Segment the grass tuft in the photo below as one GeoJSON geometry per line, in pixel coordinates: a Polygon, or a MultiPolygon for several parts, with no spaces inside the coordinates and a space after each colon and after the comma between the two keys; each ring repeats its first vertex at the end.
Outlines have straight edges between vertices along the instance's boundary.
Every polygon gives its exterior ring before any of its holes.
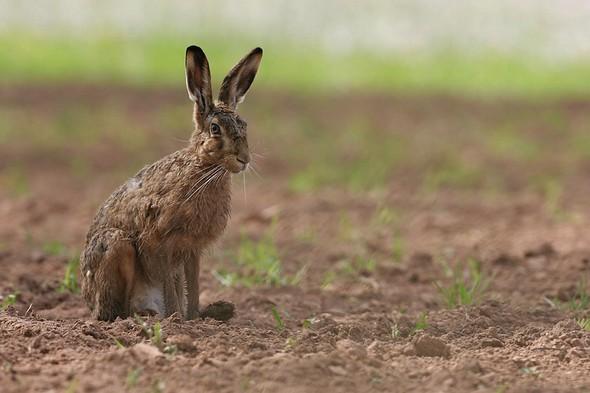
{"type": "Polygon", "coordinates": [[[567,308],[572,311],[580,311],[587,310],[590,305],[590,296],[586,279],[582,279],[577,283],[575,295],[565,304],[567,308]]]}
{"type": "Polygon", "coordinates": [[[301,269],[293,276],[287,275],[283,272],[282,262],[271,230],[266,233],[260,240],[254,240],[249,238],[243,237],[239,245],[234,261],[235,265],[235,269],[230,270],[222,269],[218,269],[213,272],[214,277],[217,278],[222,285],[230,287],[240,285],[247,287],[265,286],[269,286],[273,287],[287,285],[297,285],[302,279],[306,271],[305,266],[301,269]]]}
{"type": "Polygon", "coordinates": [[[449,281],[446,285],[437,281],[435,285],[445,304],[449,308],[455,308],[461,306],[471,305],[479,302],[488,288],[491,280],[491,278],[485,276],[482,272],[480,262],[471,258],[465,268],[464,264],[457,264],[454,269],[446,265],[445,270],[449,281]]]}

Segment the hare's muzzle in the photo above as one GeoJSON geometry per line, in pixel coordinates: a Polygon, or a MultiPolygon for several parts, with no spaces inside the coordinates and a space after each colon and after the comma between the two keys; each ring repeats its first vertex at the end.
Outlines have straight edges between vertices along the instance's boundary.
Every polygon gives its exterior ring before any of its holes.
{"type": "Polygon", "coordinates": [[[245,170],[248,166],[250,159],[249,155],[248,155],[244,157],[239,156],[235,158],[242,166],[242,170],[245,170]]]}

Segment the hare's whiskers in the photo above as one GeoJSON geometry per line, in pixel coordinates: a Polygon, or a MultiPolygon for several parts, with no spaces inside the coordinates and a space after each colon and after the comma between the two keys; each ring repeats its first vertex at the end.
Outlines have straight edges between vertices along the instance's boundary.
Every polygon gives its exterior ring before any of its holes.
{"type": "Polygon", "coordinates": [[[218,186],[226,175],[230,172],[224,169],[223,174],[219,176],[217,180],[215,181],[214,186],[218,186]]]}
{"type": "Polygon", "coordinates": [[[200,187],[200,191],[197,192],[197,197],[203,195],[207,189],[208,188],[209,188],[220,178],[223,171],[218,171],[205,183],[200,187]]]}
{"type": "Polygon", "coordinates": [[[175,140],[176,141],[180,142],[187,143],[191,140],[187,139],[181,138],[180,137],[172,136],[171,138],[175,140]]]}
{"type": "Polygon", "coordinates": [[[194,194],[198,197],[199,195],[203,193],[207,185],[211,183],[214,180],[224,171],[224,168],[220,167],[219,167],[217,171],[212,175],[201,185],[199,187],[195,192],[194,194]]]}
{"type": "Polygon", "coordinates": [[[185,203],[186,202],[192,198],[195,194],[200,186],[202,184],[208,180],[208,178],[221,169],[222,169],[220,165],[215,165],[211,167],[207,167],[199,172],[207,171],[203,175],[199,177],[195,183],[191,188],[187,194],[188,194],[187,198],[185,199],[185,203]]]}
{"type": "Polygon", "coordinates": [[[252,162],[249,166],[249,170],[251,169],[254,174],[260,179],[262,179],[262,177],[258,171],[257,171],[255,167],[254,162],[252,162]]]}
{"type": "Polygon", "coordinates": [[[201,174],[194,184],[191,187],[191,188],[187,194],[191,194],[194,190],[200,183],[202,181],[215,171],[217,167],[217,165],[213,165],[196,171],[196,174],[201,174]]]}
{"type": "Polygon", "coordinates": [[[246,180],[245,171],[242,172],[243,176],[243,185],[244,201],[245,205],[247,202],[246,183],[246,180]]]}

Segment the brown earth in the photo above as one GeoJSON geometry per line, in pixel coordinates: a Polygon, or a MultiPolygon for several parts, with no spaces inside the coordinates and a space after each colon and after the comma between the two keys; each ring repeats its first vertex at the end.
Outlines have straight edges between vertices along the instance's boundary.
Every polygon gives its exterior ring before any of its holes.
{"type": "MultiPolygon", "coordinates": [[[[587,160],[571,161],[542,115],[560,112],[566,120],[563,136],[582,135],[590,122],[590,101],[535,102],[470,100],[444,97],[394,97],[350,94],[337,97],[303,97],[274,93],[253,93],[245,107],[254,145],[261,146],[265,156],[258,165],[261,178],[249,174],[245,195],[241,178],[235,178],[234,212],[227,233],[204,264],[201,278],[203,304],[224,300],[236,304],[236,316],[226,323],[209,319],[185,322],[174,316],[161,321],[162,343],[151,341],[139,321],[128,319],[109,323],[93,321],[79,295],[59,290],[68,258],[79,249],[96,208],[116,186],[138,169],[137,160],[147,162],[182,145],[168,134],[163,134],[143,115],[170,105],[188,107],[181,92],[73,86],[37,88],[6,88],[0,91],[0,106],[30,114],[31,125],[0,145],[0,168],[4,174],[0,197],[0,295],[17,294],[16,303],[0,313],[0,382],[3,392],[161,391],[166,392],[372,392],[579,392],[590,391],[590,334],[575,322],[590,315],[587,309],[573,310],[563,305],[581,300],[575,286],[590,273],[590,210],[587,160]],[[523,133],[549,146],[535,162],[485,159],[489,174],[503,178],[503,187],[491,190],[477,182],[469,187],[448,186],[424,193],[421,183],[425,161],[406,160],[381,187],[358,191],[334,182],[307,192],[294,192],[287,181],[300,165],[286,159],[285,149],[303,148],[271,136],[274,130],[254,131],[269,124],[295,132],[294,119],[305,114],[337,137],[338,128],[324,118],[343,123],[353,114],[374,120],[381,132],[393,124],[415,135],[414,153],[440,143],[477,160],[487,153],[476,149],[461,150],[472,129],[501,122],[506,117],[523,119],[523,133]],[[139,148],[106,138],[79,148],[60,141],[59,146],[29,140],[66,107],[102,107],[115,101],[129,125],[150,136],[139,148]],[[235,255],[244,238],[259,239],[271,231],[286,277],[302,274],[300,281],[283,285],[223,286],[212,273],[221,267],[236,272],[235,255]],[[434,284],[449,285],[444,262],[453,265],[471,258],[478,260],[490,286],[476,304],[449,309],[434,284]],[[525,184],[540,172],[558,167],[562,173],[558,202],[525,184]],[[73,174],[67,156],[78,154],[86,158],[89,170],[82,175],[73,174]],[[9,186],[17,162],[26,177],[27,189],[21,193],[9,186]],[[349,261],[369,256],[375,265],[356,266],[349,261]],[[66,245],[55,251],[47,242],[66,245]],[[145,149],[143,155],[129,157],[129,153],[145,149]],[[393,238],[403,239],[403,247],[394,245],[393,238]],[[425,319],[425,325],[416,330],[416,322],[425,319]],[[264,121],[271,114],[280,121],[264,121]]],[[[178,137],[187,136],[185,125],[178,127],[178,137]]]]}

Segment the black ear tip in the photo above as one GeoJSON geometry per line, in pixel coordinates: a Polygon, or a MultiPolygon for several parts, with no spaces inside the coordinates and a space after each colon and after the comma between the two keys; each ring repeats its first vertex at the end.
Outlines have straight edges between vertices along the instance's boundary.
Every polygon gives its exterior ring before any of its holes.
{"type": "Polygon", "coordinates": [[[190,45],[192,46],[187,47],[186,52],[187,56],[190,53],[200,55],[204,55],[204,54],[203,50],[199,47],[194,45],[190,45]]]}
{"type": "Polygon", "coordinates": [[[258,54],[262,55],[263,53],[263,49],[261,47],[257,47],[252,50],[253,55],[254,54],[258,54]]]}

